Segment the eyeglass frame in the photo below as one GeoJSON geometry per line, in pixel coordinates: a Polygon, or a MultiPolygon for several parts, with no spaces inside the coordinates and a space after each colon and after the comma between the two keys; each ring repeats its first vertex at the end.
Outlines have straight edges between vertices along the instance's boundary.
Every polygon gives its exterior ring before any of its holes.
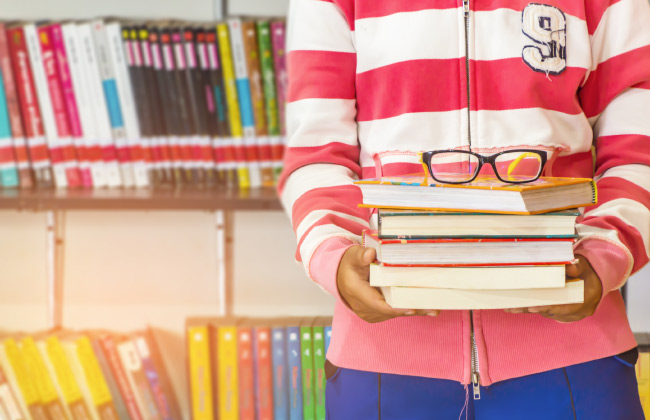
{"type": "Polygon", "coordinates": [[[505,150],[501,152],[487,156],[470,151],[449,149],[451,150],[436,150],[420,153],[420,160],[423,167],[435,181],[448,184],[463,184],[472,182],[477,178],[484,164],[489,163],[493,170],[496,177],[501,181],[505,183],[516,184],[522,184],[536,181],[540,178],[545,166],[547,162],[547,157],[546,152],[540,150],[526,149],[519,149],[505,150]],[[437,178],[431,169],[431,159],[434,155],[442,153],[461,153],[474,156],[479,159],[479,164],[472,178],[465,181],[442,181],[437,178]],[[521,181],[511,181],[502,179],[496,167],[496,159],[501,155],[512,152],[533,153],[540,156],[541,160],[540,170],[537,176],[533,179],[521,181]]]}

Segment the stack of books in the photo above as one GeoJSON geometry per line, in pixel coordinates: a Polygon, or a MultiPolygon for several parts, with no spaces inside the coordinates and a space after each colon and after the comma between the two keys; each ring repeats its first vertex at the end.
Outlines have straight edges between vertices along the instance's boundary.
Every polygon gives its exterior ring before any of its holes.
{"type": "Polygon", "coordinates": [[[575,220],[580,214],[575,208],[596,202],[595,184],[590,179],[558,178],[541,178],[533,183],[518,185],[501,183],[493,177],[481,176],[471,183],[458,185],[422,183],[422,175],[356,181],[363,193],[363,206],[378,208],[378,231],[364,231],[364,246],[377,249],[377,261],[370,268],[370,285],[381,288],[387,302],[393,307],[413,309],[494,309],[530,307],[583,302],[585,289],[582,280],[566,281],[564,265],[574,263],[575,220]]]}
{"type": "Polygon", "coordinates": [[[60,331],[30,335],[21,334],[5,336],[0,343],[0,417],[9,420],[138,420],[182,420],[181,412],[157,344],[159,331],[150,328],[146,331],[127,335],[121,335],[104,332],[84,332],[60,331]]]}
{"type": "Polygon", "coordinates": [[[325,420],[325,356],[331,336],[331,318],[322,317],[302,318],[255,319],[247,318],[189,318],[186,324],[191,410],[192,420],[253,420],[258,419],[275,420],[325,420]]]}
{"type": "Polygon", "coordinates": [[[111,19],[80,22],[0,22],[0,188],[92,188],[145,187],[162,185],[223,186],[242,188],[273,186],[281,170],[285,130],[284,120],[287,86],[285,43],[285,23],[282,19],[260,20],[232,18],[224,22],[201,24],[186,22],[136,22],[111,19]]]}

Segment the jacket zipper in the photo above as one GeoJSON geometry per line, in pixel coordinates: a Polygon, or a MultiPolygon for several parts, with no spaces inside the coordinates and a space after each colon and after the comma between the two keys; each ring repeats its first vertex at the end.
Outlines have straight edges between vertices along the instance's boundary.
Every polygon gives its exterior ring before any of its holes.
{"type": "MultiPolygon", "coordinates": [[[[467,97],[467,105],[468,143],[470,150],[472,145],[471,128],[471,118],[470,77],[469,39],[470,11],[470,0],[463,0],[463,4],[465,28],[465,54],[467,97]]],[[[478,352],[475,336],[473,318],[473,311],[470,311],[470,319],[471,333],[470,337],[471,347],[470,363],[471,373],[471,379],[473,390],[473,396],[474,400],[480,400],[480,378],[478,352]]]]}

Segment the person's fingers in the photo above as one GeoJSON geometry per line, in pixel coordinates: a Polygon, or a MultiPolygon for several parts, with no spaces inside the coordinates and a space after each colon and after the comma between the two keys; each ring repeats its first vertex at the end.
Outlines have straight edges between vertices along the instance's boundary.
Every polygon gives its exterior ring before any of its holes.
{"type": "Polygon", "coordinates": [[[420,309],[415,311],[414,315],[423,316],[429,316],[434,317],[439,315],[440,311],[441,310],[429,309],[420,309]]]}
{"type": "Polygon", "coordinates": [[[376,259],[376,250],[373,248],[365,248],[363,252],[361,258],[361,265],[366,266],[368,266],[373,263],[376,259]]]}
{"type": "Polygon", "coordinates": [[[579,258],[577,263],[575,264],[568,264],[566,267],[566,274],[568,277],[575,278],[579,277],[586,269],[588,264],[585,259],[581,258],[579,258]]]}

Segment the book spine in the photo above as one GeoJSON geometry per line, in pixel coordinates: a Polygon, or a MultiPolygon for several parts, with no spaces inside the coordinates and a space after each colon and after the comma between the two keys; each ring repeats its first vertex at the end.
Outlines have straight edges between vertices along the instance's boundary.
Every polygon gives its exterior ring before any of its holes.
{"type": "Polygon", "coordinates": [[[217,384],[219,407],[219,420],[238,420],[239,416],[239,397],[238,374],[237,331],[236,327],[219,327],[217,330],[217,348],[218,376],[217,384]]]}
{"type": "Polygon", "coordinates": [[[25,420],[25,417],[20,407],[20,404],[1,366],[0,367],[0,399],[5,411],[5,418],[9,420],[25,420]]]}
{"type": "Polygon", "coordinates": [[[271,187],[274,185],[274,180],[271,162],[271,155],[269,135],[265,114],[265,104],[262,77],[262,72],[256,24],[253,20],[243,21],[241,28],[243,37],[246,62],[250,87],[251,105],[253,113],[256,141],[256,157],[260,170],[261,182],[262,186],[271,187]]]}
{"type": "Polygon", "coordinates": [[[276,78],[270,26],[269,21],[262,20],[257,23],[257,30],[260,54],[264,103],[265,114],[269,139],[267,144],[268,150],[263,148],[264,156],[270,159],[273,172],[274,181],[277,181],[282,169],[282,152],[279,147],[282,143],[281,137],[280,124],[278,113],[278,101],[275,82],[276,78]]]}
{"type": "Polygon", "coordinates": [[[313,345],[314,375],[315,383],[314,392],[315,414],[316,420],[326,420],[325,405],[325,391],[326,381],[324,368],[325,364],[325,340],[324,327],[320,326],[313,326],[313,345]]]}
{"type": "Polygon", "coordinates": [[[238,183],[240,189],[245,189],[250,188],[251,184],[249,170],[246,163],[246,151],[244,143],[244,135],[238,97],[237,84],[231,51],[229,29],[228,24],[224,23],[217,24],[217,35],[224,86],[224,92],[227,106],[229,121],[229,133],[230,137],[226,147],[230,147],[231,142],[234,153],[234,158],[236,162],[238,183]]]}
{"type": "Polygon", "coordinates": [[[84,373],[91,397],[99,415],[100,420],[120,420],[107,383],[88,337],[84,336],[75,341],[77,355],[84,373]]]}
{"type": "Polygon", "coordinates": [[[134,339],[134,343],[142,364],[142,367],[146,377],[160,416],[164,420],[172,420],[170,405],[163,390],[159,374],[153,362],[147,341],[144,337],[139,336],[134,339]]]}
{"type": "Polygon", "coordinates": [[[54,181],[57,188],[67,188],[68,184],[65,163],[65,157],[61,145],[58,140],[57,129],[46,76],[44,68],[43,58],[41,54],[41,50],[36,28],[33,24],[28,24],[23,27],[26,45],[28,49],[30,62],[33,75],[34,86],[40,109],[43,126],[54,174],[54,181]]]}
{"type": "Polygon", "coordinates": [[[122,39],[120,23],[110,23],[105,26],[106,34],[108,38],[110,55],[115,71],[115,78],[117,86],[119,99],[122,112],[129,153],[132,164],[134,179],[134,183],[136,187],[146,187],[150,185],[149,177],[143,155],[140,128],[131,83],[125,58],[125,53],[122,39]]]}
{"type": "Polygon", "coordinates": [[[75,378],[72,369],[61,344],[56,336],[50,336],[45,343],[45,353],[51,364],[62,396],[65,403],[67,404],[73,420],[90,420],[91,416],[83,399],[83,395],[75,378]]]}
{"type": "Polygon", "coordinates": [[[27,364],[24,356],[14,339],[6,339],[4,343],[7,358],[15,374],[19,389],[29,413],[33,420],[50,420],[44,408],[41,404],[39,395],[33,380],[30,376],[27,364]]]}
{"type": "Polygon", "coordinates": [[[21,341],[21,346],[30,376],[31,380],[35,383],[35,386],[39,395],[40,401],[51,420],[67,420],[68,418],[64,410],[63,404],[59,399],[58,393],[40,352],[35,343],[31,337],[27,337],[21,341]]]}
{"type": "Polygon", "coordinates": [[[288,373],[290,383],[289,390],[289,420],[302,420],[303,416],[302,380],[301,365],[300,331],[299,327],[287,327],[287,356],[289,372],[288,373]]]}
{"type": "Polygon", "coordinates": [[[257,150],[255,128],[255,124],[251,94],[250,81],[248,77],[248,71],[241,24],[241,20],[237,18],[228,20],[228,25],[230,32],[230,36],[232,59],[234,66],[237,92],[239,101],[238,104],[240,110],[247,166],[249,171],[250,185],[253,189],[261,186],[261,174],[257,150]]]}
{"type": "Polygon", "coordinates": [[[276,82],[277,102],[281,137],[279,142],[273,145],[274,151],[274,156],[280,156],[280,164],[283,158],[287,132],[286,127],[286,108],[288,85],[288,74],[286,60],[286,52],[285,48],[286,42],[286,29],[284,21],[275,21],[271,23],[271,37],[272,41],[276,82]]]}
{"type": "Polygon", "coordinates": [[[134,391],[137,403],[144,418],[150,420],[162,420],[155,401],[154,396],[151,391],[148,380],[143,367],[142,361],[132,340],[126,340],[117,345],[118,353],[120,357],[120,361],[131,387],[134,391]]]}
{"type": "Polygon", "coordinates": [[[61,26],[61,29],[66,51],[70,75],[71,87],[66,90],[69,103],[69,111],[71,116],[78,115],[78,123],[72,122],[73,132],[76,136],[80,158],[80,166],[85,185],[90,181],[95,188],[104,188],[109,185],[102,161],[102,155],[92,109],[93,104],[90,99],[91,90],[85,68],[83,47],[79,32],[76,24],[70,23],[61,26]]]}
{"type": "Polygon", "coordinates": [[[301,363],[302,373],[303,395],[303,416],[304,420],[315,420],[315,410],[314,391],[315,383],[314,372],[313,339],[311,327],[300,327],[301,341],[301,363]]]}
{"type": "Polygon", "coordinates": [[[54,129],[51,139],[61,151],[67,182],[68,188],[78,188],[82,186],[78,164],[76,151],[73,143],[68,116],[64,100],[60,74],[57,64],[55,52],[50,33],[50,26],[46,26],[37,28],[41,52],[42,62],[46,79],[46,85],[49,92],[51,111],[53,115],[54,125],[54,129]]]}
{"type": "Polygon", "coordinates": [[[105,353],[102,349],[98,338],[91,338],[91,344],[94,352],[111,394],[119,420],[131,420],[123,398],[118,387],[115,376],[111,370],[106,357],[105,353]]]}
{"type": "Polygon", "coordinates": [[[118,352],[114,340],[109,336],[104,336],[99,339],[99,343],[106,357],[109,366],[115,378],[118,389],[124,400],[124,402],[131,420],[142,420],[143,418],[135,398],[134,391],[129,383],[124,370],[120,362],[118,352]]]}
{"type": "Polygon", "coordinates": [[[237,331],[238,362],[239,382],[239,420],[255,420],[254,376],[252,336],[252,328],[240,327],[237,331]]]}
{"type": "Polygon", "coordinates": [[[153,330],[150,326],[146,331],[145,335],[151,359],[158,374],[161,385],[170,413],[170,417],[175,420],[181,420],[182,418],[177,398],[168,374],[153,330]]]}
{"type": "Polygon", "coordinates": [[[646,417],[650,416],[650,354],[646,351],[640,351],[638,361],[635,367],[639,393],[642,407],[646,417]]]}
{"type": "Polygon", "coordinates": [[[27,146],[36,184],[40,188],[52,187],[54,183],[50,159],[44,135],[43,123],[38,105],[36,91],[30,63],[23,27],[17,27],[9,30],[10,51],[12,58],[19,102],[24,123],[25,136],[27,140],[27,146]]]}
{"type": "Polygon", "coordinates": [[[114,188],[122,185],[122,178],[112,131],[110,116],[104,91],[103,79],[100,71],[101,64],[98,59],[95,38],[101,35],[95,33],[95,25],[88,23],[78,24],[77,30],[80,44],[79,50],[81,69],[85,77],[90,111],[92,115],[93,129],[89,134],[96,145],[90,150],[105,174],[106,183],[109,188],[114,188]]]}
{"type": "MultiPolygon", "coordinates": [[[[15,155],[11,135],[11,130],[6,91],[3,72],[0,68],[0,185],[5,188],[13,188],[19,186],[19,181],[15,155]]],[[[1,55],[0,60],[4,60],[1,55]]]]}
{"type": "Polygon", "coordinates": [[[255,365],[256,379],[256,406],[257,420],[274,420],[273,393],[273,373],[271,343],[271,333],[270,328],[266,327],[254,328],[255,365]]]}
{"type": "Polygon", "coordinates": [[[187,328],[186,336],[187,340],[189,388],[190,392],[191,416],[192,420],[213,420],[216,407],[213,403],[213,371],[211,367],[211,353],[209,332],[207,326],[194,326],[187,328]]]}
{"type": "Polygon", "coordinates": [[[79,161],[79,173],[81,180],[81,185],[86,188],[92,188],[93,184],[88,153],[88,149],[83,138],[83,131],[75,92],[73,84],[68,52],[66,48],[65,41],[61,25],[54,24],[48,27],[48,32],[56,62],[63,104],[68,118],[69,126],[69,133],[72,139],[72,145],[76,150],[79,161]]]}
{"type": "Polygon", "coordinates": [[[289,382],[286,351],[286,346],[285,329],[281,327],[276,327],[271,330],[272,338],[272,354],[273,374],[274,414],[274,419],[289,419],[289,382]]]}
{"type": "Polygon", "coordinates": [[[210,70],[211,85],[214,97],[215,121],[217,133],[219,138],[214,140],[213,148],[217,165],[221,165],[222,171],[224,174],[224,182],[226,186],[234,188],[239,186],[237,162],[235,150],[230,127],[230,122],[224,83],[223,67],[220,61],[219,42],[218,44],[216,30],[207,28],[204,32],[206,39],[206,49],[210,70]]]}
{"type": "Polygon", "coordinates": [[[329,348],[332,332],[332,328],[331,326],[327,326],[324,328],[325,340],[325,352],[326,354],[329,348]]]}

